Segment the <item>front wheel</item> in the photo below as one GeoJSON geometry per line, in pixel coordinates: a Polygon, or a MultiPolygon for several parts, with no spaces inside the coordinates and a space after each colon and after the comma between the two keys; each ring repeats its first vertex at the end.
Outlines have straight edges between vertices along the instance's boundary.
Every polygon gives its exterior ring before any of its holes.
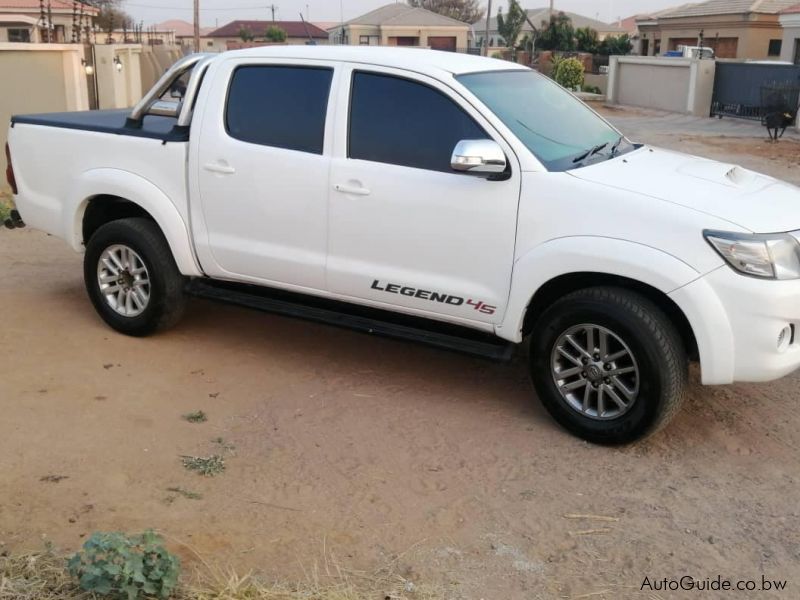
{"type": "Polygon", "coordinates": [[[541,401],[554,418],[565,428],[588,441],[604,444],[627,443],[653,433],[667,424],[680,408],[685,392],[688,375],[688,361],[680,336],[666,315],[652,302],[642,295],[621,288],[597,287],[577,291],[563,298],[546,310],[539,320],[532,338],[530,364],[533,381],[541,401]]]}
{"type": "Polygon", "coordinates": [[[171,326],[179,320],[185,307],[184,280],[176,265],[167,241],[155,223],[145,218],[129,218],[111,222],[99,228],[88,241],[84,262],[84,276],[86,288],[94,307],[106,323],[119,332],[133,336],[143,336],[171,326]]]}

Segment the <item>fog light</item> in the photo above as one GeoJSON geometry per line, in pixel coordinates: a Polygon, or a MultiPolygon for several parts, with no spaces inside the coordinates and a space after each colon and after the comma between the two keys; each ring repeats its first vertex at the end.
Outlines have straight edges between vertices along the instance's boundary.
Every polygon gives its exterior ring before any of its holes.
{"type": "Polygon", "coordinates": [[[779,352],[785,352],[788,348],[792,342],[792,331],[791,326],[785,326],[781,331],[778,337],[778,341],[777,346],[779,352]]]}

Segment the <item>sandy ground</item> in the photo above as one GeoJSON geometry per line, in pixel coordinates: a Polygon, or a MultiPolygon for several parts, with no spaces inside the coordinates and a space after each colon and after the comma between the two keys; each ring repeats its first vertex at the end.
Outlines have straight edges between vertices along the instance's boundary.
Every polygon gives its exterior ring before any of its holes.
{"type": "MultiPolygon", "coordinates": [[[[367,571],[388,566],[412,581],[438,586],[447,597],[476,599],[627,598],[665,599],[682,595],[639,591],[643,580],[685,576],[790,580],[788,591],[781,595],[738,593],[729,596],[800,598],[800,466],[799,373],[773,384],[700,388],[695,371],[687,406],[667,431],[643,443],[620,449],[593,447],[562,432],[538,405],[521,362],[503,365],[313,324],[195,300],[179,328],[147,340],[130,339],[114,334],[96,317],[83,291],[80,259],[56,239],[28,230],[0,234],[0,552],[38,549],[47,539],[64,551],[76,549],[91,531],[159,529],[190,563],[196,561],[186,544],[208,561],[283,579],[302,578],[327,555],[346,567],[367,571]],[[183,469],[180,456],[218,453],[227,454],[227,471],[214,478],[202,478],[183,469]],[[193,425],[180,417],[202,408],[209,422],[193,425]],[[166,490],[175,486],[203,495],[196,501],[166,490]]],[[[646,141],[729,160],[798,181],[798,145],[708,137],[701,140],[664,133],[646,141]]]]}

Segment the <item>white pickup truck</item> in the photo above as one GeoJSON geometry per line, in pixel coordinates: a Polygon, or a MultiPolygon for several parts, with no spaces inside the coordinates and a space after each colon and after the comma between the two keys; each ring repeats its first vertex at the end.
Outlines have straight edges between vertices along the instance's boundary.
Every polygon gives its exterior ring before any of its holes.
{"type": "Polygon", "coordinates": [[[559,423],[581,437],[599,443],[625,443],[657,430],[675,414],[685,393],[689,360],[698,360],[703,384],[768,381],[800,368],[800,189],[745,169],[631,142],[595,112],[547,78],[512,63],[435,51],[383,48],[290,46],[191,56],[176,64],[132,112],[110,111],[14,117],[11,122],[8,177],[19,213],[14,220],[60,237],[85,256],[85,283],[96,310],[111,327],[128,335],[144,335],[176,323],[190,294],[498,357],[529,339],[529,366],[539,398],[559,423]]]}

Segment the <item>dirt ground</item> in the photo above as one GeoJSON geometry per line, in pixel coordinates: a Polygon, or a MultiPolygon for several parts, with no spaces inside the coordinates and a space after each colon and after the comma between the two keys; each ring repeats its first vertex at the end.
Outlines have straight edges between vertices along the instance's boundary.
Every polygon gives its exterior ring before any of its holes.
{"type": "MultiPolygon", "coordinates": [[[[503,365],[323,326],[195,300],[185,320],[175,330],[142,341],[116,335],[99,321],[83,292],[80,260],[62,242],[34,231],[3,231],[0,241],[0,552],[38,549],[45,540],[68,552],[93,531],[159,529],[189,563],[203,560],[284,580],[306,577],[327,556],[345,567],[367,571],[388,566],[416,584],[436,585],[446,597],[490,600],[577,598],[601,599],[711,597],[715,595],[640,591],[643,579],[681,578],[788,579],[784,594],[733,593],[732,597],[800,597],[800,435],[800,372],[772,384],[701,388],[695,370],[687,406],[669,429],[648,441],[616,450],[592,446],[563,433],[538,404],[521,361],[503,365]],[[226,472],[206,479],[183,469],[180,456],[226,455],[226,472]],[[189,423],[181,417],[199,409],[209,414],[207,423],[189,423]],[[197,500],[166,490],[170,487],[203,495],[197,500]]],[[[798,144],[683,136],[666,133],[644,141],[743,164],[798,182],[798,144]]]]}

